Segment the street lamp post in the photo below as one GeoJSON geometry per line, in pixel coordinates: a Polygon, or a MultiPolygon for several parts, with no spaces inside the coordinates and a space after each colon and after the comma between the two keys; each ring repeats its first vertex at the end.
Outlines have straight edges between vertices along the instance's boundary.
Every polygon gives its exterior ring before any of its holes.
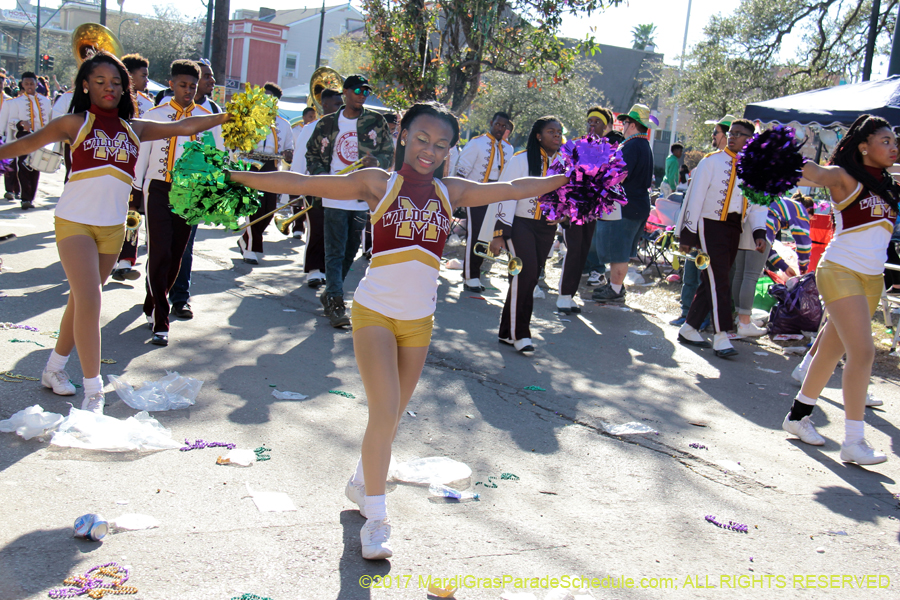
{"type": "Polygon", "coordinates": [[[686,46],[688,37],[691,6],[692,0],[688,0],[688,5],[683,44],[678,75],[678,79],[676,81],[676,101],[673,112],[672,136],[670,141],[671,145],[677,142],[678,123],[678,115],[679,109],[677,95],[680,90],[680,79],[682,75],[684,62],[684,55],[686,51],[686,46]]]}
{"type": "Polygon", "coordinates": [[[121,32],[122,28],[122,25],[126,22],[133,22],[137,25],[139,25],[139,21],[137,19],[131,18],[130,18],[120,21],[118,28],[118,37],[121,42],[122,36],[121,32]]]}

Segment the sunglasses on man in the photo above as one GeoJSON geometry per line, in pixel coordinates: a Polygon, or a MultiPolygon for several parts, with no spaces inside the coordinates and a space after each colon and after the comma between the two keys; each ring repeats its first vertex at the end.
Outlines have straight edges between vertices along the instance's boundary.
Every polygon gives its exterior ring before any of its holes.
{"type": "Polygon", "coordinates": [[[371,95],[372,91],[366,88],[362,88],[358,87],[350,90],[353,93],[357,95],[362,95],[365,97],[369,97],[367,96],[371,95]]]}

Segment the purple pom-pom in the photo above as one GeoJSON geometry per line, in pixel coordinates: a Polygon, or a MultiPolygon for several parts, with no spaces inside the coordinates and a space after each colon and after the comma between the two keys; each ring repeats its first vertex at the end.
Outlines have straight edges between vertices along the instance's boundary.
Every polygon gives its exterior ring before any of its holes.
{"type": "Polygon", "coordinates": [[[617,145],[590,136],[567,142],[559,151],[560,161],[548,167],[548,175],[563,174],[569,178],[569,183],[540,198],[541,211],[553,221],[568,219],[572,224],[580,225],[597,220],[613,211],[617,204],[624,205],[626,201],[621,185],[627,174],[621,152],[617,145]]]}
{"type": "MultiPolygon", "coordinates": [[[[4,159],[0,160],[0,173],[9,173],[13,171],[13,164],[16,159],[14,157],[9,159],[4,159]]],[[[0,141],[0,146],[2,146],[4,142],[0,141]]]]}
{"type": "Polygon", "coordinates": [[[754,135],[739,154],[739,163],[737,167],[737,174],[743,181],[743,186],[756,193],[747,195],[754,203],[769,204],[761,200],[765,198],[772,199],[778,197],[796,186],[802,175],[801,171],[805,160],[800,153],[800,144],[795,138],[793,128],[781,125],[777,125],[769,129],[754,135]]]}

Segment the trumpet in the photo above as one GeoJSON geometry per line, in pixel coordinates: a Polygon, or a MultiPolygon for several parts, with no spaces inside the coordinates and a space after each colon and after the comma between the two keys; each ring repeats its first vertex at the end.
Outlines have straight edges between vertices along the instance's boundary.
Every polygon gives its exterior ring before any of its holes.
{"type": "Polygon", "coordinates": [[[302,216],[305,215],[309,208],[305,208],[305,209],[289,217],[284,217],[278,214],[274,215],[274,222],[276,227],[282,234],[286,236],[290,234],[290,224],[302,216]]]}
{"type": "MultiPolygon", "coordinates": [[[[475,243],[473,250],[474,254],[491,261],[506,265],[509,276],[516,276],[522,271],[523,265],[521,258],[512,256],[508,259],[504,259],[500,257],[490,254],[490,247],[488,242],[479,241],[475,243]],[[479,247],[485,248],[479,252],[479,247]]],[[[505,253],[506,251],[501,251],[505,253]]]]}
{"type": "MultiPolygon", "coordinates": [[[[305,199],[305,196],[301,196],[296,199],[276,208],[276,209],[265,214],[241,227],[237,232],[243,232],[251,226],[270,217],[274,214],[286,207],[297,203],[305,199]]],[[[310,210],[314,206],[311,204],[294,215],[288,218],[282,218],[280,221],[276,215],[276,225],[283,234],[287,235],[286,227],[295,220],[310,210]]]]}
{"type": "Polygon", "coordinates": [[[125,230],[125,240],[130,243],[133,242],[137,235],[138,230],[140,227],[142,219],[141,214],[134,210],[129,210],[126,215],[125,230]]]}
{"type": "Polygon", "coordinates": [[[680,268],[680,259],[684,261],[694,261],[698,270],[705,270],[709,268],[710,262],[710,258],[708,254],[703,252],[699,252],[694,256],[683,253],[679,251],[679,242],[673,231],[667,231],[656,240],[656,244],[669,253],[672,257],[671,263],[673,268],[677,270],[680,268]]]}

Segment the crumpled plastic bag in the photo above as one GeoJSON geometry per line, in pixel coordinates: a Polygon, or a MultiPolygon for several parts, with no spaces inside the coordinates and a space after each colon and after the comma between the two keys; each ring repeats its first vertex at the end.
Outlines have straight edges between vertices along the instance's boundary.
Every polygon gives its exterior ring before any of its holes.
{"type": "Polygon", "coordinates": [[[160,522],[152,516],[134,513],[127,513],[117,518],[110,522],[114,533],[126,531],[136,531],[156,528],[160,527],[160,522]]]}
{"type": "Polygon", "coordinates": [[[139,413],[123,421],[112,417],[78,409],[72,407],[68,416],[62,422],[50,441],[51,445],[91,450],[98,450],[112,452],[149,451],[181,448],[182,444],[172,439],[171,433],[145,411],[139,413]]]}
{"type": "Polygon", "coordinates": [[[446,485],[470,478],[472,474],[471,468],[461,462],[445,457],[429,457],[415,459],[399,464],[394,468],[389,469],[389,477],[397,481],[416,484],[425,484],[438,483],[446,485]]]}
{"type": "Polygon", "coordinates": [[[630,422],[625,424],[615,425],[606,423],[602,423],[602,427],[606,433],[617,436],[633,434],[653,434],[658,433],[654,429],[642,423],[636,422],[630,422]]]}
{"type": "Polygon", "coordinates": [[[139,410],[152,412],[157,411],[176,410],[186,408],[194,404],[204,382],[193,378],[180,376],[177,372],[166,371],[167,375],[158,381],[144,383],[142,387],[136,390],[130,385],[113,375],[108,376],[118,396],[130,407],[139,410]]]}
{"type": "Polygon", "coordinates": [[[43,436],[55,429],[65,418],[60,414],[47,412],[39,405],[35,405],[19,411],[6,420],[0,421],[0,432],[15,432],[26,440],[43,436]]]}

